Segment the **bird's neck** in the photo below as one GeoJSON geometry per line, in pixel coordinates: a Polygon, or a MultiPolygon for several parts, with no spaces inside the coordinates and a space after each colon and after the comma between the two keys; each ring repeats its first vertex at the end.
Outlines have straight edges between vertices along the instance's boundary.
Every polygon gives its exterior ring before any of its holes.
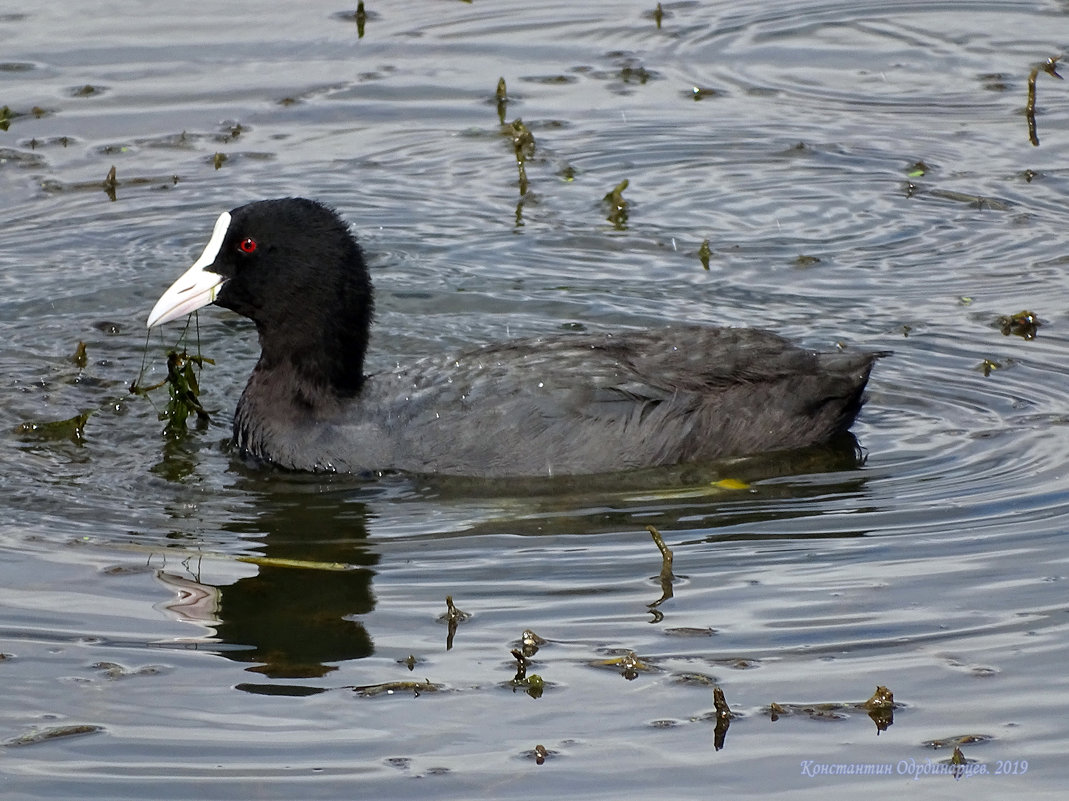
{"type": "MultiPolygon", "coordinates": [[[[365,379],[363,371],[367,345],[369,321],[349,318],[333,320],[319,332],[286,330],[270,333],[260,330],[261,357],[254,371],[255,384],[271,386],[273,395],[280,401],[285,394],[299,407],[306,407],[314,411],[323,406],[329,407],[342,400],[359,394],[365,379]]],[[[254,387],[254,380],[250,380],[250,388],[254,387]]]]}
{"type": "Polygon", "coordinates": [[[349,240],[350,252],[335,269],[323,269],[323,281],[309,281],[293,299],[292,303],[274,311],[268,322],[255,315],[261,346],[261,357],[256,370],[267,375],[276,375],[280,384],[292,383],[298,401],[303,396],[344,399],[358,395],[364,383],[364,363],[374,306],[373,291],[360,249],[354,241],[349,240]]]}

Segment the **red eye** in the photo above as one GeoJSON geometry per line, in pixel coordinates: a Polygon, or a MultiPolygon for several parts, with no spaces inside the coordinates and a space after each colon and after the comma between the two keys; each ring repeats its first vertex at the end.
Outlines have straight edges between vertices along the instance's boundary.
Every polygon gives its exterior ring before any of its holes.
{"type": "Polygon", "coordinates": [[[250,254],[254,253],[257,248],[257,242],[251,238],[246,238],[240,242],[238,246],[243,253],[250,254]]]}

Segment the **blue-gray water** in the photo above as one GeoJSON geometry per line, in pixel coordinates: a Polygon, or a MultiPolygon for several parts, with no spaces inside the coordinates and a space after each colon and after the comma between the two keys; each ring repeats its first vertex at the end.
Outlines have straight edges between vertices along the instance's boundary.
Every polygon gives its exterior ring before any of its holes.
{"type": "Polygon", "coordinates": [[[712,795],[856,798],[861,791],[941,797],[1059,797],[1066,783],[1069,474],[1068,245],[1069,85],[1039,73],[1035,147],[1024,116],[1029,70],[1069,48],[1069,7],[1063,2],[818,3],[665,3],[659,29],[653,3],[369,2],[363,34],[343,3],[34,4],[13,0],[0,13],[0,122],[0,460],[0,788],[11,798],[707,798],[712,795]],[[303,194],[334,204],[362,236],[379,294],[372,365],[520,335],[689,322],[767,326],[816,347],[886,348],[855,431],[866,458],[857,465],[847,449],[613,481],[530,487],[444,483],[393,476],[369,483],[249,471],[226,449],[230,413],[257,354],[252,325],[216,308],[199,314],[203,397],[213,421],[178,443],[163,439],[155,405],[126,391],[147,359],[146,384],[161,380],[179,324],[145,340],[144,319],[155,298],[199,253],[219,212],[251,199],[303,194]],[[891,688],[899,707],[885,732],[854,707],[769,719],[769,704],[863,702],[879,684],[891,688]],[[522,117],[537,142],[522,203],[513,148],[493,97],[499,76],[507,81],[506,124],[522,117]],[[546,639],[526,670],[547,682],[540,699],[510,685],[525,628],[546,639]],[[645,526],[656,525],[675,554],[673,596],[662,601],[661,558],[645,526]],[[82,439],[15,429],[91,412],[82,439]],[[956,737],[977,776],[910,775],[949,758],[956,737]],[[1001,332],[998,319],[1028,309],[1043,321],[1034,339],[1001,332]],[[713,683],[736,712],[720,751],[714,746],[713,683]],[[628,220],[609,223],[601,197],[627,178],[628,220]],[[447,649],[446,595],[466,612],[447,649]],[[877,766],[892,775],[829,775],[841,765],[877,766]],[[428,680],[379,694],[352,688],[428,680]],[[101,184],[114,164],[118,182],[112,201],[101,184]],[[631,651],[639,662],[630,679],[619,659],[631,651]]]}

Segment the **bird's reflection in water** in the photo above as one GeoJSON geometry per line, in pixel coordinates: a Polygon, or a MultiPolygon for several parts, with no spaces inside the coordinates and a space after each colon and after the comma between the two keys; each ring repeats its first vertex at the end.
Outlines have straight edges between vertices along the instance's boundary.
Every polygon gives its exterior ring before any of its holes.
{"type": "Polygon", "coordinates": [[[169,572],[158,575],[177,595],[160,609],[172,616],[214,628],[213,647],[225,658],[249,664],[248,670],[273,681],[241,683],[239,689],[265,694],[306,695],[329,689],[298,680],[320,679],[336,669],[336,663],[370,656],[374,649],[370,634],[356,618],[374,609],[371,582],[378,556],[366,546],[365,506],[340,495],[277,494],[260,494],[257,516],[225,527],[246,539],[261,537],[263,555],[249,560],[258,566],[255,574],[218,588],[169,572]]]}
{"type": "MultiPolygon", "coordinates": [[[[236,519],[223,527],[237,538],[262,544],[255,574],[216,589],[182,576],[160,576],[176,592],[176,599],[160,607],[169,613],[214,629],[213,646],[223,657],[249,665],[248,672],[264,676],[264,681],[240,683],[239,689],[262,694],[308,695],[332,688],[329,682],[316,682],[336,670],[339,663],[372,655],[373,639],[358,618],[374,610],[372,582],[379,556],[368,543],[366,498],[375,496],[382,483],[349,487],[339,484],[324,492],[311,479],[276,482],[252,473],[245,483],[255,515],[236,519]]],[[[827,494],[864,495],[863,454],[852,435],[846,434],[828,445],[704,467],[689,466],[610,477],[603,486],[597,479],[515,482],[470,482],[454,479],[412,480],[408,488],[416,503],[448,504],[476,498],[481,507],[501,496],[501,517],[484,511],[483,522],[465,521],[468,533],[499,533],[504,526],[512,533],[547,536],[560,532],[644,529],[652,519],[662,531],[690,527],[707,512],[712,532],[729,527],[734,533],[706,535],[709,540],[741,536],[731,527],[765,519],[820,514],[820,505],[773,508],[762,501],[827,494]],[[766,482],[770,477],[822,475],[826,481],[766,482]],[[740,494],[750,500],[740,506],[733,502],[740,494]],[[726,478],[731,490],[720,489],[726,478]]],[[[820,536],[859,536],[862,532],[820,533],[820,536]]]]}

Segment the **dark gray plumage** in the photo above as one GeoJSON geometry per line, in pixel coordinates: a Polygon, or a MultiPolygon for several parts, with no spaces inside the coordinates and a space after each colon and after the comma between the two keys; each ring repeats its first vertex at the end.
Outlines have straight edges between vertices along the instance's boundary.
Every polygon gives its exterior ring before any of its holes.
{"type": "MultiPolygon", "coordinates": [[[[444,357],[424,358],[398,370],[364,376],[363,367],[372,308],[372,288],[359,248],[335,213],[310,200],[287,199],[249,204],[223,216],[198,267],[217,278],[200,305],[213,301],[254,319],[260,334],[262,355],[239,402],[234,423],[235,442],[244,453],[289,469],[359,472],[389,470],[490,477],[589,474],[753,454],[816,444],[848,429],[861,406],[864,387],[878,353],[816,353],[762,330],[684,326],[609,335],[568,335],[510,341],[444,357]]],[[[191,300],[164,296],[150,317],[150,325],[190,311],[191,300]]],[[[193,268],[167,292],[176,293],[193,268]]]]}

